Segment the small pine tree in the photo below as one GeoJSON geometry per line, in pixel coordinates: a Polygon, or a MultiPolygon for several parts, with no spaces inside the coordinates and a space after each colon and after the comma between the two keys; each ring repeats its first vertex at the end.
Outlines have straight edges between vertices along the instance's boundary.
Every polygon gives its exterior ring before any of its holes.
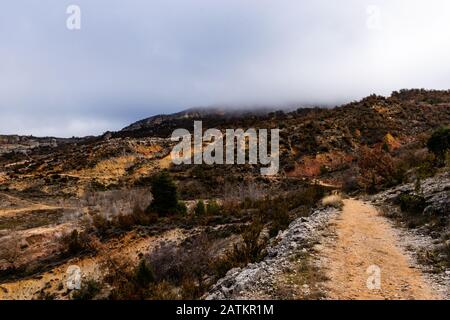
{"type": "Polygon", "coordinates": [[[441,127],[435,131],[429,139],[427,143],[427,148],[436,156],[437,163],[440,167],[444,165],[447,152],[450,148],[450,127],[441,127]]]}
{"type": "Polygon", "coordinates": [[[168,173],[164,171],[152,179],[151,185],[153,197],[153,201],[147,209],[147,213],[151,212],[155,212],[162,216],[166,216],[172,214],[182,213],[184,210],[183,204],[179,202],[178,197],[177,187],[168,173]]]}

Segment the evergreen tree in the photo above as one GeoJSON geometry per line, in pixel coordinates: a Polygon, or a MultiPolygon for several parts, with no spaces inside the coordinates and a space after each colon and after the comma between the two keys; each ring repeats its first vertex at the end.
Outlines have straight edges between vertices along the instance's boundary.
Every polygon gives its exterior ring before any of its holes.
{"type": "Polygon", "coordinates": [[[181,213],[185,213],[185,208],[184,204],[179,202],[178,197],[178,193],[177,188],[174,182],[168,173],[164,171],[152,179],[151,185],[153,198],[152,202],[146,212],[154,212],[160,215],[165,216],[173,214],[181,213]]]}

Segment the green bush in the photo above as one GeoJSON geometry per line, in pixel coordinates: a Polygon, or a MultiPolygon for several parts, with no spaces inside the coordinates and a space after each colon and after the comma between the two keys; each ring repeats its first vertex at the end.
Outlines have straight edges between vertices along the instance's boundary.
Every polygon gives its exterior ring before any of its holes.
{"type": "Polygon", "coordinates": [[[132,229],[132,227],[136,225],[136,220],[134,216],[129,214],[130,215],[126,215],[120,214],[117,218],[116,223],[117,221],[117,227],[124,230],[128,230],[132,229]]]}
{"type": "Polygon", "coordinates": [[[441,127],[435,131],[429,139],[427,143],[428,149],[434,154],[439,165],[444,165],[447,152],[450,148],[450,127],[441,127]]]}
{"type": "Polygon", "coordinates": [[[447,267],[450,267],[450,242],[446,242],[448,243],[445,243],[443,247],[443,251],[446,256],[446,263],[447,267]]]}
{"type": "Polygon", "coordinates": [[[417,176],[421,179],[426,179],[426,178],[434,176],[437,170],[437,168],[433,160],[425,160],[425,161],[418,165],[418,166],[416,170],[417,176]]]}
{"type": "Polygon", "coordinates": [[[150,287],[153,285],[154,281],[153,273],[146,263],[141,260],[139,264],[136,267],[131,260],[126,256],[108,256],[101,265],[104,281],[110,286],[109,299],[116,300],[141,300],[147,298],[150,294],[150,287]]]}
{"type": "Polygon", "coordinates": [[[219,205],[215,200],[210,200],[212,201],[209,201],[206,207],[206,211],[208,215],[212,216],[219,215],[221,211],[221,209],[219,205]]]}
{"type": "Polygon", "coordinates": [[[153,178],[151,184],[152,192],[153,196],[153,200],[149,207],[147,208],[146,213],[157,213],[162,216],[174,215],[175,214],[185,213],[186,211],[184,204],[180,203],[179,200],[177,188],[174,182],[168,173],[164,171],[153,178]]]}
{"type": "Polygon", "coordinates": [[[116,222],[117,226],[121,229],[128,230],[137,225],[146,226],[150,225],[157,222],[158,218],[157,214],[151,212],[146,214],[138,204],[136,204],[133,209],[132,213],[127,215],[118,215],[116,222]]]}
{"type": "Polygon", "coordinates": [[[200,217],[205,215],[206,214],[206,210],[205,205],[203,201],[204,200],[199,200],[196,205],[194,209],[194,212],[196,216],[200,216],[200,217]]]}
{"type": "Polygon", "coordinates": [[[176,207],[176,213],[183,215],[187,213],[187,208],[184,202],[180,201],[179,201],[176,207]]]}
{"type": "Polygon", "coordinates": [[[262,256],[262,251],[265,245],[260,239],[260,235],[263,228],[263,224],[256,219],[242,234],[244,245],[243,250],[244,248],[244,253],[247,262],[258,261],[262,256]]]}

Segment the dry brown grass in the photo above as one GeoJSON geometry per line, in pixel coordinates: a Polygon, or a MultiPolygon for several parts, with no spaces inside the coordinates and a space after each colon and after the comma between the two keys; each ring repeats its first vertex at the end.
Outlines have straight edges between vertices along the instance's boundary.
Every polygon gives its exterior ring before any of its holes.
{"type": "Polygon", "coordinates": [[[103,182],[108,182],[122,177],[126,174],[126,170],[130,167],[136,163],[136,156],[127,155],[129,156],[123,156],[111,158],[103,160],[98,163],[92,168],[88,168],[78,171],[68,173],[81,177],[86,177],[95,178],[103,182]]]}

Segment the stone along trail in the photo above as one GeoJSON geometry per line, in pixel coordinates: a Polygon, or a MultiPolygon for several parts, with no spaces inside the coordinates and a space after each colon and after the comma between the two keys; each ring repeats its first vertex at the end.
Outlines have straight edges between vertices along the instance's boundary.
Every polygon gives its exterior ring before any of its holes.
{"type": "MultiPolygon", "coordinates": [[[[396,231],[391,225],[386,218],[382,217],[373,206],[358,200],[350,199],[344,201],[343,213],[333,221],[331,225],[335,232],[335,236],[324,244],[320,254],[323,258],[326,274],[329,279],[326,283],[326,291],[328,299],[440,299],[439,295],[432,290],[419,270],[415,268],[411,260],[399,245],[401,240],[396,231]],[[367,284],[369,276],[376,276],[376,267],[380,269],[380,289],[375,288],[369,289],[367,284]]],[[[376,281],[371,283],[376,285],[376,281]]]]}

